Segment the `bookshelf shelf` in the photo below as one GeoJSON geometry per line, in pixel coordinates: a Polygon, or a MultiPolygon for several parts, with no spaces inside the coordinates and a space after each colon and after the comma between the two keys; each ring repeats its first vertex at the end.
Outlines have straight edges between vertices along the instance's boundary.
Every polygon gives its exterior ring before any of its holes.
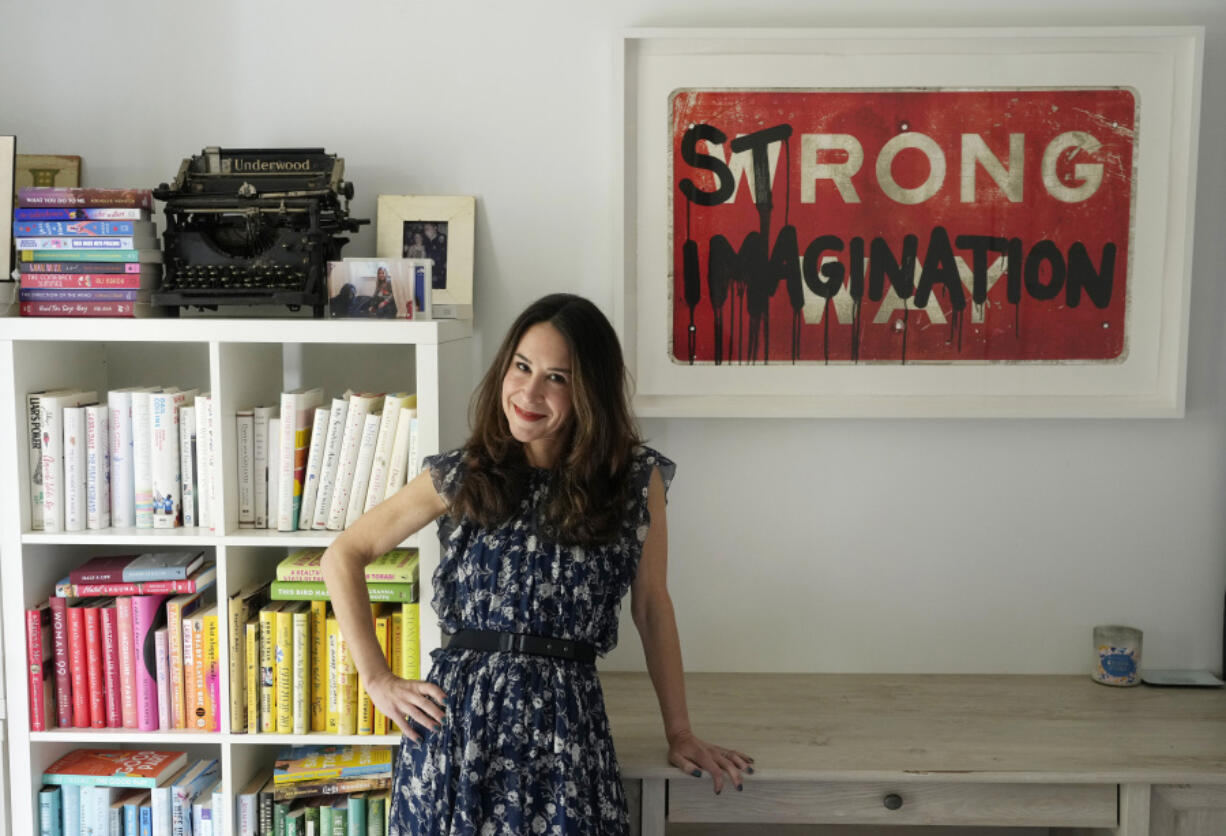
{"type": "MultiPolygon", "coordinates": [[[[4,662],[13,825],[16,832],[37,832],[37,794],[44,768],[66,752],[78,747],[173,747],[221,759],[223,785],[230,800],[260,770],[270,767],[280,746],[308,744],[396,745],[398,735],[231,734],[228,699],[221,705],[221,732],[157,731],[77,728],[30,732],[24,611],[52,595],[54,583],[91,556],[164,548],[200,547],[217,563],[217,585],[207,598],[220,604],[250,583],[271,577],[277,561],[294,548],[327,546],[337,532],[281,532],[238,528],[236,432],[233,417],[239,407],[271,402],[279,392],[306,386],[321,386],[329,398],[349,388],[360,391],[413,391],[418,394],[418,445],[423,456],[463,443],[468,399],[472,386],[471,323],[459,321],[413,322],[222,319],[69,320],[5,318],[0,326],[0,463],[0,587],[5,648],[4,662]],[[30,530],[30,471],[25,394],[49,388],[70,387],[99,392],[149,383],[175,384],[213,393],[221,423],[219,444],[221,524],[211,531],[198,528],[153,531],[122,527],[65,534],[30,530]]],[[[432,596],[431,577],[440,557],[436,532],[431,526],[402,544],[420,550],[420,599],[427,608],[432,596]]],[[[440,639],[434,619],[422,618],[420,644],[423,671],[440,639]]],[[[220,689],[223,695],[236,685],[223,662],[220,689]]],[[[229,645],[229,624],[220,623],[222,653],[229,645]]]]}

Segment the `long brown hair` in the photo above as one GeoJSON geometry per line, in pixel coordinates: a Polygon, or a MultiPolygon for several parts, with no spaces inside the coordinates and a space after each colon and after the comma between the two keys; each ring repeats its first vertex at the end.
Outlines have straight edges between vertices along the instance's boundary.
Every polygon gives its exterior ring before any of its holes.
{"type": "Polygon", "coordinates": [[[573,413],[568,438],[550,473],[548,494],[535,522],[547,538],[567,544],[591,544],[611,541],[618,531],[630,492],[629,469],[634,449],[641,443],[629,405],[626,371],[618,338],[607,318],[587,299],[571,294],[551,294],[532,303],[514,322],[469,404],[472,433],[464,448],[466,472],[452,505],[451,513],[491,528],[509,519],[522,500],[531,470],[523,444],[512,436],[501,402],[502,383],[524,333],[535,324],[548,323],[557,329],[569,346],[573,413]]]}

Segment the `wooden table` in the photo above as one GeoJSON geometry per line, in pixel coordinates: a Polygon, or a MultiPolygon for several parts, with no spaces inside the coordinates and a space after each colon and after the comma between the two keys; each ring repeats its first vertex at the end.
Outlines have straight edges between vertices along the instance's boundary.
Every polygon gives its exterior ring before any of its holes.
{"type": "Polygon", "coordinates": [[[602,673],[609,718],[634,820],[643,836],[663,836],[665,822],[737,822],[1021,826],[1100,830],[1126,836],[1226,833],[1226,690],[1114,688],[1093,683],[1088,676],[692,674],[685,678],[694,732],[704,739],[747,752],[755,758],[755,775],[745,777],[744,791],[714,795],[710,778],[694,779],[669,766],[656,697],[645,673],[602,673]]]}

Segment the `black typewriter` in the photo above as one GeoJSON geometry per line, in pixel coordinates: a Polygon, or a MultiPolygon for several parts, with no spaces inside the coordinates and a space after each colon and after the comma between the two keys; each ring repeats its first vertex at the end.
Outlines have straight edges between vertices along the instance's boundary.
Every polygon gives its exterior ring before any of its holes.
{"type": "Polygon", "coordinates": [[[165,230],[163,234],[164,275],[160,287],[152,296],[153,304],[210,308],[226,305],[286,304],[292,311],[310,305],[316,317],[323,317],[327,300],[326,276],[328,260],[339,260],[341,248],[350,240],[338,233],[355,231],[370,220],[349,218],[347,206],[353,195],[353,184],[343,180],[344,160],[319,148],[273,149],[226,149],[211,147],[183,162],[172,185],[161,184],[152,194],[165,203],[165,230]]]}

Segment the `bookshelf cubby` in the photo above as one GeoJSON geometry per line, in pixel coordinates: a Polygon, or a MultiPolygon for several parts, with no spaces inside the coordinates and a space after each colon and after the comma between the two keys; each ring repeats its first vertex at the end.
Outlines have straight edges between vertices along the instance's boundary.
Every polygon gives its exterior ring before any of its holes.
{"type": "MultiPolygon", "coordinates": [[[[193,755],[220,757],[223,786],[232,809],[236,792],[271,762],[282,745],[317,743],[396,745],[399,736],[230,734],[229,701],[222,698],[220,732],[152,731],[77,728],[30,732],[24,611],[46,599],[67,571],[95,555],[199,547],[217,562],[216,600],[220,602],[257,579],[271,578],[277,561],[295,548],[327,546],[337,532],[281,532],[238,528],[235,410],[276,400],[280,392],[303,386],[321,386],[328,398],[345,390],[417,392],[419,453],[423,456],[461,444],[467,431],[466,409],[471,388],[471,322],[451,320],[415,322],[285,319],[4,319],[0,329],[0,589],[2,604],[11,814],[15,833],[37,833],[37,794],[45,768],[71,748],[183,748],[193,755]],[[221,426],[219,458],[222,479],[217,493],[224,520],[213,530],[182,528],[171,530],[107,529],[67,533],[31,531],[29,456],[25,394],[58,386],[97,391],[102,402],[110,389],[153,383],[191,387],[214,394],[221,426]]],[[[420,549],[422,671],[428,670],[429,654],[441,642],[437,625],[428,615],[439,545],[432,525],[403,544],[420,549]]],[[[221,618],[221,648],[228,648],[228,624],[221,618]]],[[[221,693],[234,686],[223,663],[221,693]]]]}

